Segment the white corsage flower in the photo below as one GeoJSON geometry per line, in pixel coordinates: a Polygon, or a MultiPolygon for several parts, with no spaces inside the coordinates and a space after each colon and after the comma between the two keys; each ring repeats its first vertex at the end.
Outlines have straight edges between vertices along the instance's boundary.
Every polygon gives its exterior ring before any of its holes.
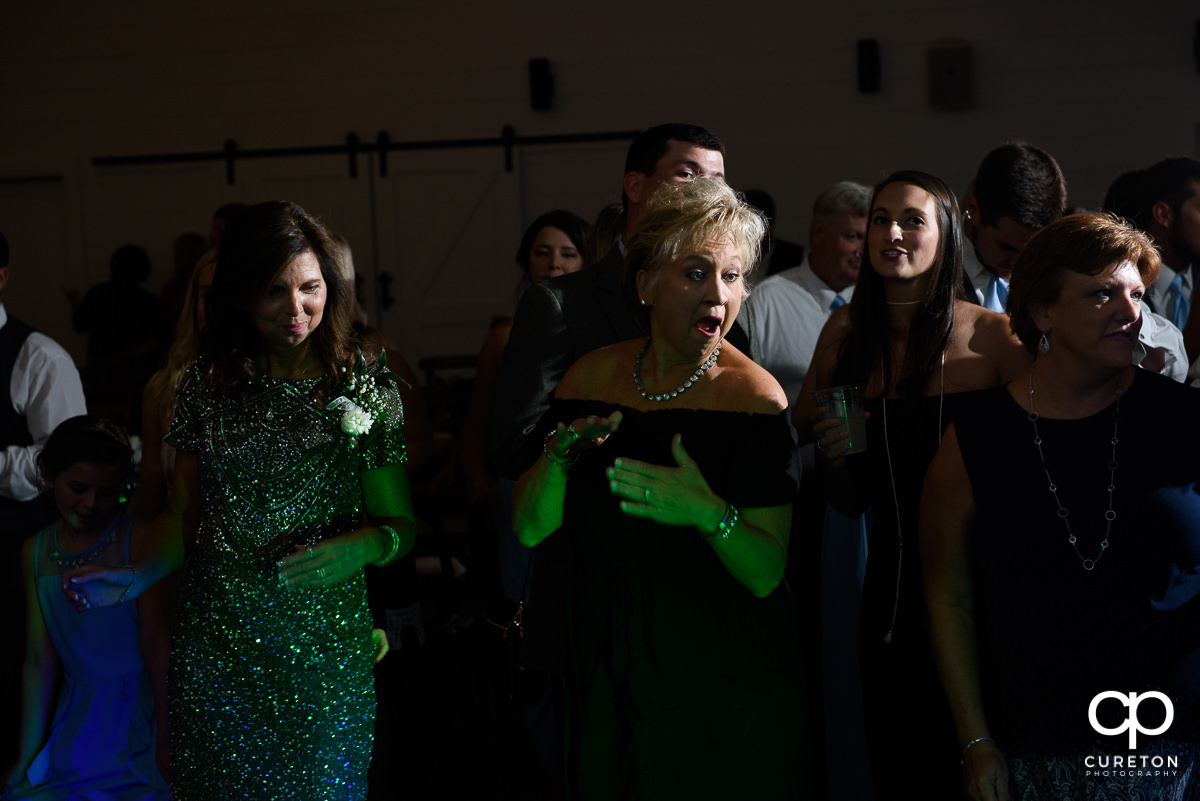
{"type": "Polygon", "coordinates": [[[357,405],[349,402],[344,409],[341,420],[341,430],[345,433],[356,437],[368,432],[374,421],[372,415],[357,405]]]}
{"type": "Polygon", "coordinates": [[[386,355],[381,353],[373,369],[379,373],[373,376],[366,372],[366,363],[360,352],[352,372],[343,368],[343,373],[347,373],[342,395],[327,405],[327,410],[340,413],[340,430],[351,437],[348,447],[355,447],[359,436],[369,433],[377,418],[386,415],[387,407],[386,390],[395,386],[397,380],[391,372],[382,372],[386,364],[386,355]]]}

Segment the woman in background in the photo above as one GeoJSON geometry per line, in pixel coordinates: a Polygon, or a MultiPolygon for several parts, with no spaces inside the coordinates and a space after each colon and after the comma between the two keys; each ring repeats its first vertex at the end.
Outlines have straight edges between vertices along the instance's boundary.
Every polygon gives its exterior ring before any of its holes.
{"type": "Polygon", "coordinates": [[[1160,257],[1146,235],[1112,217],[1078,213],[1051,224],[1030,241],[1015,264],[1008,301],[1013,329],[1036,361],[1009,385],[989,391],[950,427],[926,479],[921,528],[930,621],[940,671],[957,726],[966,791],[972,799],[1179,799],[1197,797],[1200,746],[1200,499],[1197,495],[1200,393],[1155,373],[1129,366],[1141,323],[1139,299],[1159,271],[1160,257]],[[1163,704],[1152,697],[1131,711],[1127,695],[1163,692],[1172,702],[1174,719],[1160,737],[1141,734],[1132,749],[1128,735],[1104,736],[1088,722],[1095,699],[1107,691],[1127,697],[1095,705],[1096,722],[1111,733],[1133,722],[1150,731],[1163,723],[1163,704]],[[1113,754],[1147,761],[1129,772],[1113,765],[1113,754]],[[1154,772],[1151,759],[1178,757],[1177,770],[1154,772]]]}
{"type": "MultiPolygon", "coordinates": [[[[497,478],[490,465],[489,434],[494,396],[504,350],[512,328],[512,318],[506,317],[493,320],[479,354],[470,404],[461,435],[461,450],[469,500],[479,503],[495,503],[497,499],[497,478]]],[[[590,227],[586,221],[565,210],[554,210],[538,217],[526,230],[517,249],[515,260],[522,273],[517,292],[518,298],[527,286],[562,275],[579,271],[586,265],[584,255],[590,227]]],[[[511,512],[511,485],[502,506],[511,512]]],[[[504,526],[510,536],[512,530],[504,526]]]]}
{"type": "Polygon", "coordinates": [[[841,512],[857,516],[869,505],[874,513],[860,611],[860,660],[866,730],[876,794],[883,797],[959,798],[957,783],[940,778],[957,757],[952,721],[938,682],[926,626],[920,558],[916,551],[919,504],[924,474],[945,429],[971,390],[995,387],[1027,367],[1029,356],[1009,332],[1006,317],[959,299],[962,276],[961,220],[955,195],[939,178],[917,171],[901,171],[876,186],[870,201],[862,270],[851,303],[833,312],[819,339],[813,364],[792,414],[798,430],[814,431],[828,498],[841,512]],[[811,391],[850,383],[863,386],[869,412],[867,453],[844,457],[844,431],[834,434],[838,420],[822,420],[811,391]]]}
{"type": "Polygon", "coordinates": [[[213,248],[206,252],[195,266],[186,288],[183,310],[176,325],[174,340],[169,352],[166,366],[151,377],[143,392],[142,427],[142,453],[136,490],[127,510],[134,518],[154,518],[165,508],[168,488],[171,484],[174,468],[175,449],[163,443],[163,438],[173,419],[176,394],[187,370],[200,355],[200,338],[206,324],[205,300],[216,270],[217,249],[213,248]]]}

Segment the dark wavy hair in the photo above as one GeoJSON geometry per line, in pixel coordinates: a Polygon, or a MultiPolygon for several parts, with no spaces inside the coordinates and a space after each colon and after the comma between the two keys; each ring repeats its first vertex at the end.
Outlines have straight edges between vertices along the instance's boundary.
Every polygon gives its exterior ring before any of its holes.
{"type": "Polygon", "coordinates": [[[960,298],[963,279],[961,214],[954,194],[942,179],[921,171],[905,170],[891,174],[873,189],[868,212],[867,246],[863,255],[863,266],[849,308],[851,330],[842,343],[833,377],[836,384],[866,383],[873,369],[882,363],[885,395],[894,387],[902,397],[919,397],[928,378],[939,365],[942,354],[949,343],[954,324],[955,301],[960,298]],[[900,372],[905,378],[896,382],[888,356],[890,333],[884,281],[871,265],[869,245],[876,201],[883,188],[896,183],[911,184],[934,196],[939,236],[937,255],[931,270],[923,306],[912,322],[900,372]]]}
{"type": "Polygon", "coordinates": [[[46,474],[55,477],[75,464],[83,462],[103,466],[114,466],[118,468],[123,479],[128,479],[133,473],[133,451],[125,430],[117,423],[109,419],[93,415],[81,415],[64,420],[51,433],[38,457],[38,464],[46,474]]]}
{"type": "Polygon", "coordinates": [[[586,258],[588,238],[591,230],[590,223],[569,211],[557,209],[541,215],[532,222],[523,235],[514,259],[527,276],[529,271],[531,250],[538,234],[546,227],[556,228],[567,235],[582,258],[586,258]]]}
{"type": "Polygon", "coordinates": [[[349,369],[356,356],[359,341],[352,327],[354,297],[351,286],[342,278],[336,262],[336,252],[328,228],[294,202],[272,201],[246,207],[232,218],[220,242],[214,280],[206,298],[207,326],[202,334],[201,353],[211,365],[209,377],[228,393],[259,373],[257,359],[265,351],[265,342],[252,321],[253,308],[264,298],[273,282],[286,266],[306,251],[314,254],[327,289],[321,322],[310,336],[318,361],[323,365],[329,386],[321,386],[321,391],[331,390],[344,368],[349,369]]]}

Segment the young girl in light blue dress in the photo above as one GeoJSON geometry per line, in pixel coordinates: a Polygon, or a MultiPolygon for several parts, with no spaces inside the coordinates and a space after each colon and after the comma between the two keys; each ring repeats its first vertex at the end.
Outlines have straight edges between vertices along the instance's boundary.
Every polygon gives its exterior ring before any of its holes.
{"type": "Polygon", "coordinates": [[[125,565],[137,554],[147,529],[120,511],[121,493],[132,472],[132,452],[126,435],[117,424],[91,415],[65,420],[48,439],[39,461],[61,519],[25,543],[22,553],[27,602],[27,638],[23,677],[23,709],[19,758],[5,779],[3,798],[30,801],[85,799],[92,801],[168,801],[172,795],[158,765],[167,766],[165,715],[157,716],[164,682],[152,680],[147,664],[165,666],[167,629],[161,608],[152,594],[108,608],[77,612],[62,595],[61,573],[84,564],[125,565]]]}

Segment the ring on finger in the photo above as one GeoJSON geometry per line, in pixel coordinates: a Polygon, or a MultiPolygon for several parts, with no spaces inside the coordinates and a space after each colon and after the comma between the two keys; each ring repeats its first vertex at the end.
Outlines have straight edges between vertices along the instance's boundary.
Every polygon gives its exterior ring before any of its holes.
{"type": "Polygon", "coordinates": [[[573,425],[569,425],[567,428],[566,433],[570,435],[575,441],[581,438],[579,434],[574,430],[573,425]]]}

